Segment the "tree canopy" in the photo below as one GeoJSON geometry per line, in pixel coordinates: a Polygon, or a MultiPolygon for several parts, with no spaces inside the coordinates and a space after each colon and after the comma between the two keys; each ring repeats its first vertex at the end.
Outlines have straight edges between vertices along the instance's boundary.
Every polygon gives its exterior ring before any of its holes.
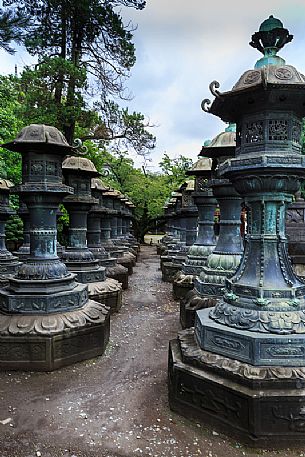
{"type": "MultiPolygon", "coordinates": [[[[102,178],[112,186],[129,196],[136,206],[136,232],[142,238],[146,231],[153,227],[156,219],[163,213],[163,206],[170,193],[184,181],[189,159],[180,156],[172,160],[166,153],[160,163],[160,171],[154,173],[143,167],[136,168],[128,153],[132,150],[145,159],[154,148],[156,139],[149,131],[150,123],[142,113],[128,110],[128,93],[125,89],[125,82],[135,61],[135,50],[132,40],[132,25],[123,23],[119,7],[145,8],[145,1],[137,0],[51,0],[4,0],[0,16],[1,28],[1,16],[12,28],[6,28],[6,35],[0,33],[0,47],[12,52],[11,42],[23,43],[29,53],[38,57],[37,64],[24,68],[19,76],[0,76],[0,141],[3,143],[13,139],[22,127],[31,123],[42,123],[55,126],[63,132],[71,144],[74,138],[82,138],[88,149],[87,155],[103,175],[106,166],[108,174],[102,178]],[[124,100],[125,107],[120,106],[118,99],[124,100]]],[[[0,174],[17,183],[21,180],[21,155],[0,148],[0,174]]]]}
{"type": "Polygon", "coordinates": [[[10,43],[14,42],[17,43],[21,43],[24,37],[24,31],[28,28],[29,24],[29,20],[22,10],[15,11],[13,10],[4,10],[0,8],[0,48],[4,50],[10,54],[14,54],[15,50],[10,43]]]}
{"type": "Polygon", "coordinates": [[[114,154],[89,142],[87,143],[88,149],[87,157],[91,159],[99,172],[105,175],[101,178],[111,186],[119,190],[124,194],[128,195],[135,205],[136,227],[136,233],[139,238],[143,239],[145,233],[154,228],[158,218],[163,215],[163,207],[171,192],[177,189],[187,178],[186,171],[192,163],[191,159],[180,156],[172,160],[166,154],[161,162],[166,169],[167,173],[162,172],[162,166],[160,172],[152,172],[139,168],[135,168],[132,159],[125,154],[114,154]]]}
{"type": "MultiPolygon", "coordinates": [[[[31,17],[32,26],[24,29],[21,38],[28,52],[33,55],[38,56],[38,62],[34,73],[27,69],[28,74],[24,75],[25,81],[35,85],[41,80],[41,89],[45,91],[41,104],[43,108],[46,100],[51,111],[56,114],[57,125],[64,133],[68,141],[72,143],[77,122],[81,120],[89,127],[88,120],[92,119],[91,128],[99,118],[87,112],[85,117],[84,112],[87,96],[101,94],[103,101],[109,96],[127,96],[124,84],[131,68],[135,62],[135,49],[132,40],[132,26],[123,23],[118,6],[132,7],[138,9],[144,9],[145,1],[135,0],[106,0],[43,0],[5,0],[4,5],[8,11],[16,11],[17,15],[23,13],[31,17]]],[[[36,92],[31,106],[34,107],[41,90],[36,92]]]]}

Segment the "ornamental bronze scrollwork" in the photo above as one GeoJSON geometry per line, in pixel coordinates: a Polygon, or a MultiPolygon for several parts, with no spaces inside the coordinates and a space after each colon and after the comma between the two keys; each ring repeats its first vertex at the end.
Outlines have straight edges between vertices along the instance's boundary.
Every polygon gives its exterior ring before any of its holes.
{"type": "Polygon", "coordinates": [[[211,103],[212,103],[210,99],[204,99],[201,104],[201,109],[206,112],[208,113],[210,110],[211,103]]]}

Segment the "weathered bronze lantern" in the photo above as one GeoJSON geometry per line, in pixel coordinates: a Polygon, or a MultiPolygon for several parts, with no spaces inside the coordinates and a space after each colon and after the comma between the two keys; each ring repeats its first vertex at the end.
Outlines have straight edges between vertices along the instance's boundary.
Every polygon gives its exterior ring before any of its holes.
{"type": "MultiPolygon", "coordinates": [[[[110,215],[110,230],[111,244],[107,243],[105,247],[110,253],[112,255],[117,258],[117,262],[123,266],[128,269],[128,273],[132,274],[134,266],[136,262],[136,256],[130,252],[130,248],[128,246],[124,245],[123,240],[120,240],[119,237],[121,233],[121,218],[120,211],[121,207],[120,198],[122,194],[118,190],[111,189],[103,193],[103,201],[106,207],[109,208],[108,214],[110,215]]],[[[107,231],[107,237],[109,232],[107,231]]]]}
{"type": "Polygon", "coordinates": [[[88,284],[89,297],[110,307],[112,313],[120,309],[122,302],[121,285],[115,280],[106,277],[106,270],[95,257],[87,245],[87,218],[90,210],[100,202],[97,198],[92,197],[91,190],[91,179],[99,175],[94,165],[89,159],[82,157],[76,157],[72,156],[65,159],[63,163],[63,173],[66,181],[74,190],[74,194],[66,197],[64,203],[70,218],[68,246],[63,251],[62,258],[68,268],[76,274],[79,282],[88,284]]]}
{"type": "Polygon", "coordinates": [[[198,226],[197,237],[193,245],[189,248],[186,259],[182,267],[181,272],[176,275],[173,285],[173,292],[176,299],[183,299],[194,286],[194,277],[200,274],[208,256],[214,250],[216,243],[216,238],[214,230],[214,220],[215,210],[217,202],[212,192],[209,182],[211,175],[212,159],[205,157],[201,157],[187,173],[195,176],[195,188],[192,196],[198,209],[198,226]]]}
{"type": "Polygon", "coordinates": [[[180,343],[172,342],[170,357],[170,402],[172,408],[213,422],[255,445],[294,445],[299,441],[304,441],[304,414],[305,396],[303,381],[305,374],[305,284],[294,275],[287,251],[287,240],[285,232],[285,210],[305,176],[305,158],[301,153],[301,139],[302,119],[305,114],[305,77],[276,55],[276,51],[292,38],[279,21],[272,17],[262,24],[260,32],[254,35],[252,45],[265,53],[265,58],[257,64],[255,69],[245,72],[230,92],[219,93],[219,83],[211,83],[211,90],[216,97],[212,104],[205,100],[202,108],[226,121],[237,123],[237,140],[236,157],[228,160],[220,168],[220,175],[231,180],[234,187],[244,200],[248,213],[248,231],[245,237],[245,249],[238,272],[226,281],[226,289],[222,300],[213,309],[198,310],[195,325],[195,338],[192,330],[182,332],[179,337],[180,343]],[[273,54],[269,60],[269,49],[273,54]]]}
{"type": "Polygon", "coordinates": [[[76,283],[74,274],[69,272],[64,264],[58,259],[56,251],[56,215],[59,204],[65,196],[73,192],[72,188],[62,184],[62,172],[61,168],[63,157],[72,151],[62,134],[54,127],[33,124],[23,129],[15,140],[3,147],[22,153],[22,183],[14,188],[15,192],[22,196],[22,201],[26,203],[30,218],[30,256],[20,267],[15,276],[9,279],[9,285],[0,291],[0,369],[52,370],[77,361],[102,354],[109,337],[109,311],[105,306],[88,299],[87,285],[76,283]]]}
{"type": "Polygon", "coordinates": [[[180,272],[185,261],[189,249],[195,241],[197,233],[197,224],[198,212],[193,199],[194,187],[194,180],[188,180],[183,183],[179,189],[178,196],[176,200],[176,206],[175,210],[176,218],[176,230],[178,241],[169,246],[167,259],[162,258],[162,279],[165,281],[174,283],[177,276],[180,272]]]}
{"type": "Polygon", "coordinates": [[[194,326],[195,314],[197,310],[215,305],[218,299],[222,297],[226,278],[232,276],[239,265],[243,249],[240,233],[241,199],[229,180],[218,176],[218,169],[227,157],[234,157],[236,144],[235,133],[235,125],[231,125],[221,133],[206,147],[202,148],[201,154],[210,157],[214,163],[214,170],[212,175],[212,179],[208,182],[211,187],[214,196],[217,200],[220,209],[219,236],[216,247],[209,255],[206,260],[206,264],[202,266],[201,272],[194,280],[195,288],[181,301],[180,310],[180,320],[183,328],[194,326]]]}
{"type": "Polygon", "coordinates": [[[5,237],[5,225],[10,216],[14,214],[14,211],[10,208],[9,203],[9,194],[13,184],[9,181],[5,179],[0,179],[0,273],[1,277],[0,282],[3,286],[7,281],[7,275],[16,273],[17,269],[22,264],[18,261],[18,257],[12,255],[12,253],[6,248],[5,237]]]}

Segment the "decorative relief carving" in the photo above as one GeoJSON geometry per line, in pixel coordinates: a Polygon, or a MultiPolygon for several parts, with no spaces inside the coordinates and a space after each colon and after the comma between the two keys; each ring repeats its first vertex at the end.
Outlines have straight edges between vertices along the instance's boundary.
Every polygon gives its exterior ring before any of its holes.
{"type": "Polygon", "coordinates": [[[47,161],[46,164],[46,174],[52,176],[58,176],[58,163],[56,162],[51,161],[47,161]]]}
{"type": "Polygon", "coordinates": [[[254,121],[256,122],[252,122],[246,123],[245,139],[245,143],[258,143],[263,142],[264,138],[264,132],[263,125],[264,125],[263,121],[254,121]]]}
{"type": "Polygon", "coordinates": [[[295,120],[293,120],[292,125],[292,141],[296,143],[300,144],[302,128],[301,127],[301,123],[295,120]]]}
{"type": "Polygon", "coordinates": [[[261,72],[256,70],[249,73],[245,76],[244,83],[246,85],[254,84],[255,83],[259,80],[261,76],[261,72]]]}
{"type": "Polygon", "coordinates": [[[196,177],[195,184],[197,192],[198,191],[208,191],[209,189],[208,185],[207,187],[208,180],[206,178],[202,177],[196,177]]]}
{"type": "Polygon", "coordinates": [[[280,67],[275,70],[275,77],[281,80],[289,80],[293,78],[293,74],[292,72],[289,68],[285,67],[280,67]]]}
{"type": "Polygon", "coordinates": [[[266,349],[266,352],[272,357],[279,357],[281,358],[286,356],[291,357],[299,357],[304,356],[304,347],[300,346],[299,347],[293,346],[295,347],[287,346],[280,345],[278,346],[272,346],[266,349]]]}
{"type": "Polygon", "coordinates": [[[237,400],[234,396],[229,394],[229,392],[221,389],[214,389],[210,388],[202,389],[201,385],[196,382],[196,378],[184,374],[179,386],[179,395],[183,400],[196,406],[196,407],[200,406],[200,409],[204,409],[217,415],[228,418],[232,421],[233,420],[238,423],[241,423],[243,419],[242,409],[242,402],[237,400]]]}
{"type": "Polygon", "coordinates": [[[37,361],[39,360],[44,361],[46,357],[46,351],[45,344],[32,344],[30,345],[22,343],[16,343],[8,342],[10,343],[1,342],[0,347],[0,360],[7,361],[7,360],[22,361],[26,361],[30,359],[37,361]]]}
{"type": "Polygon", "coordinates": [[[0,322],[0,335],[25,335],[29,334],[34,335],[47,335],[60,333],[67,329],[79,328],[84,327],[88,324],[99,324],[104,322],[109,312],[109,308],[102,304],[96,302],[92,300],[88,300],[87,304],[81,309],[69,312],[44,315],[3,315],[0,322]]]}
{"type": "Polygon", "coordinates": [[[300,404],[299,410],[299,414],[296,415],[289,407],[285,408],[285,411],[283,411],[283,408],[277,407],[276,406],[272,408],[272,413],[274,417],[274,418],[283,420],[286,422],[288,422],[288,426],[289,430],[304,433],[305,429],[305,406],[300,404]]]}
{"type": "MultiPolygon", "coordinates": [[[[32,128],[30,132],[30,136],[36,138],[40,136],[40,133],[38,129],[32,128]]],[[[22,132],[23,134],[22,130],[19,135],[18,136],[18,137],[22,136],[22,132]]]]}
{"type": "Polygon", "coordinates": [[[196,342],[194,336],[194,328],[179,331],[178,336],[179,342],[182,353],[184,362],[198,367],[199,366],[214,368],[229,373],[234,376],[248,380],[257,381],[274,379],[275,380],[288,379],[305,380],[305,368],[303,367],[263,366],[255,366],[236,360],[201,349],[196,342]]]}
{"type": "Polygon", "coordinates": [[[289,303],[280,303],[279,306],[283,311],[276,310],[276,305],[271,308],[273,309],[265,310],[251,309],[238,307],[225,302],[220,302],[210,311],[210,317],[217,322],[228,326],[234,328],[265,333],[284,334],[305,334],[305,310],[283,310],[285,304],[289,307],[289,303]]]}
{"type": "Polygon", "coordinates": [[[284,141],[288,140],[288,121],[286,120],[269,120],[268,137],[270,142],[271,141],[284,141]]]}
{"type": "Polygon", "coordinates": [[[231,339],[215,335],[211,340],[212,343],[217,346],[221,348],[224,348],[239,352],[245,349],[246,348],[241,342],[235,341],[231,339]]]}
{"type": "Polygon", "coordinates": [[[86,350],[92,349],[97,347],[101,348],[101,336],[99,332],[95,331],[94,333],[90,333],[85,335],[79,335],[73,338],[62,339],[54,342],[54,358],[64,358],[82,352],[83,348],[86,348],[86,350]]]}
{"type": "Polygon", "coordinates": [[[42,161],[36,161],[32,160],[31,162],[30,169],[30,174],[33,175],[42,175],[44,170],[44,162],[42,161]]]}

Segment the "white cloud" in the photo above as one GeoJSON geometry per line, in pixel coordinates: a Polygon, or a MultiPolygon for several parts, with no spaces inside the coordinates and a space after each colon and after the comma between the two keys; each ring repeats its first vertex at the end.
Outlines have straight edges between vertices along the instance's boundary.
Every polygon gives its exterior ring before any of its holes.
{"type": "Polygon", "coordinates": [[[259,53],[248,45],[252,34],[257,31],[261,22],[271,14],[281,19],[286,27],[295,35],[295,40],[280,53],[290,64],[297,66],[300,71],[304,67],[305,25],[305,5],[303,0],[291,0],[288,5],[286,0],[259,0],[252,2],[231,1],[227,2],[209,2],[201,0],[160,0],[148,0],[145,10],[139,12],[129,9],[122,13],[139,25],[134,35],[137,52],[137,61],[128,84],[135,96],[131,104],[133,108],[146,114],[161,126],[152,131],[157,137],[157,149],[152,153],[153,163],[157,164],[164,150],[173,157],[182,154],[194,157],[199,151],[204,139],[213,137],[223,129],[223,123],[214,117],[201,111],[200,104],[202,99],[211,96],[208,87],[210,82],[215,79],[221,83],[221,90],[229,90],[245,70],[253,67],[256,60],[260,57],[259,53]]]}
{"type": "MultiPolygon", "coordinates": [[[[204,140],[208,138],[212,138],[222,130],[224,126],[220,120],[201,111],[200,106],[202,98],[211,97],[208,87],[210,82],[216,79],[221,83],[221,90],[229,90],[238,79],[242,72],[253,67],[256,60],[260,57],[259,53],[248,45],[252,34],[257,31],[261,22],[271,14],[281,19],[286,27],[294,34],[295,38],[280,54],[291,64],[296,66],[299,70],[305,72],[304,50],[305,46],[305,0],[259,0],[248,2],[238,0],[211,2],[203,0],[148,0],[144,11],[137,11],[131,8],[121,9],[125,22],[132,20],[138,26],[134,33],[137,61],[132,71],[132,75],[127,84],[134,96],[129,109],[139,111],[147,115],[152,123],[159,126],[151,130],[157,137],[157,149],[152,153],[153,165],[159,162],[164,151],[173,157],[182,154],[195,158],[204,140]]],[[[0,51],[1,73],[14,72],[15,61],[20,70],[23,64],[34,62],[32,58],[19,49],[19,53],[12,57],[0,51]]]]}

